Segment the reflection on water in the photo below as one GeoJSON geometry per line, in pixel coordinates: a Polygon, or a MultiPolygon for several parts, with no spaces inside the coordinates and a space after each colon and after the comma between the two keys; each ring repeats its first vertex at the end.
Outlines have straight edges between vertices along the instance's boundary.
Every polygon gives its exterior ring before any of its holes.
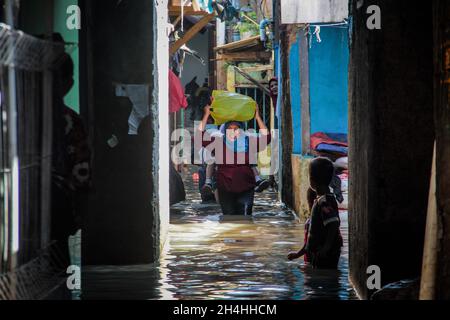
{"type": "MultiPolygon", "coordinates": [[[[354,293],[348,282],[348,250],[344,248],[339,265],[339,270],[315,270],[303,264],[302,259],[290,263],[286,258],[288,252],[299,249],[303,243],[303,226],[294,215],[279,204],[274,193],[267,192],[256,197],[253,217],[222,216],[218,205],[202,205],[195,189],[195,184],[188,180],[188,201],[172,207],[169,237],[160,263],[156,265],[125,267],[91,267],[83,271],[83,299],[97,298],[106,299],[124,298],[137,299],[355,299],[354,293]]],[[[347,213],[342,213],[342,231],[345,241],[347,238],[347,213]]]]}

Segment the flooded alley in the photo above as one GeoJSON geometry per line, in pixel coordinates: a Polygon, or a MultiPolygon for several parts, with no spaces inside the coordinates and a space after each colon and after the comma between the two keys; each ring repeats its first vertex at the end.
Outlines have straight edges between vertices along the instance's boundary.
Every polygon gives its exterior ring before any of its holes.
{"type": "Polygon", "coordinates": [[[303,259],[290,262],[286,258],[289,251],[298,250],[303,244],[304,226],[292,211],[282,206],[276,199],[276,193],[268,191],[256,196],[253,216],[223,216],[218,204],[202,204],[197,182],[193,181],[193,167],[183,173],[187,195],[187,201],[172,206],[169,237],[159,266],[105,267],[86,267],[86,284],[83,299],[113,299],[117,297],[135,299],[162,299],[197,300],[203,299],[288,300],[332,299],[347,300],[356,298],[348,281],[347,212],[341,212],[342,223],[341,228],[345,243],[337,271],[325,270],[313,270],[304,264],[303,259]]]}
{"type": "MultiPolygon", "coordinates": [[[[450,0],[433,0],[414,4],[405,0],[0,0],[0,300],[146,300],[151,317],[162,307],[170,319],[197,314],[180,311],[182,306],[197,307],[189,301],[203,300],[198,305],[243,305],[273,300],[272,305],[297,305],[291,301],[330,300],[352,300],[450,300],[450,0]]],[[[281,310],[283,319],[305,310],[281,310]]]]}

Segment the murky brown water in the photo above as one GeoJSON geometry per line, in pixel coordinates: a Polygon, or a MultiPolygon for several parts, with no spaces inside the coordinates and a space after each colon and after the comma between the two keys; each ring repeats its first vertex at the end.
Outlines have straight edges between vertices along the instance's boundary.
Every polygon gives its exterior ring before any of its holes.
{"type": "MultiPolygon", "coordinates": [[[[266,192],[257,196],[255,202],[254,215],[250,217],[222,216],[218,204],[203,205],[189,173],[185,178],[188,189],[188,200],[172,207],[169,238],[159,265],[123,267],[92,267],[84,270],[83,299],[114,299],[118,298],[143,299],[326,299],[355,299],[354,293],[348,282],[348,252],[346,246],[343,251],[338,270],[314,270],[303,264],[303,258],[292,263],[285,258],[291,250],[297,250],[302,246],[304,227],[293,213],[280,205],[276,200],[276,193],[266,192]]],[[[347,213],[342,212],[342,231],[347,244],[347,213]]]]}

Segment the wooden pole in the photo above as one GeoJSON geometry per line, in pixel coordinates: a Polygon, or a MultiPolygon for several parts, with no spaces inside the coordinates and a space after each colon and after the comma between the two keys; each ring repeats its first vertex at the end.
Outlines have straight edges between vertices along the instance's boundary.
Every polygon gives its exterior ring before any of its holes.
{"type": "Polygon", "coordinates": [[[187,31],[185,35],[174,43],[172,45],[170,48],[170,55],[172,55],[176,52],[185,44],[190,40],[202,29],[215,17],[214,13],[205,16],[200,20],[191,28],[187,31]]]}
{"type": "MultiPolygon", "coordinates": [[[[215,60],[214,63],[216,69],[215,72],[215,81],[217,90],[227,90],[228,74],[225,61],[215,60]]],[[[223,46],[226,42],[226,26],[225,22],[221,22],[220,19],[216,19],[216,33],[215,46],[223,46]]],[[[218,55],[213,48],[212,53],[212,57],[216,58],[218,55]]]]}
{"type": "Polygon", "coordinates": [[[310,100],[310,80],[309,57],[309,43],[307,35],[300,29],[300,52],[299,57],[300,79],[301,86],[300,90],[301,104],[301,118],[302,140],[302,154],[307,155],[311,154],[311,123],[310,100]]]}
{"type": "Polygon", "coordinates": [[[434,147],[432,167],[430,183],[427,216],[425,236],[423,260],[420,293],[419,300],[433,300],[435,296],[436,273],[437,269],[438,233],[437,203],[436,200],[436,142],[434,147]]]}
{"type": "Polygon", "coordinates": [[[181,15],[177,17],[173,23],[174,28],[176,28],[176,27],[181,20],[182,19],[182,15],[181,15]]]}

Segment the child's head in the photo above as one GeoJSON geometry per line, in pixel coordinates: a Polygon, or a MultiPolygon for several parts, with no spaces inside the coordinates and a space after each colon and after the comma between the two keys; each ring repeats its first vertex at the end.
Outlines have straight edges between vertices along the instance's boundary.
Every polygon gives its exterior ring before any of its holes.
{"type": "Polygon", "coordinates": [[[317,189],[322,189],[327,188],[330,184],[334,174],[334,165],[328,158],[320,157],[311,161],[309,168],[310,181],[310,185],[313,190],[317,192],[317,189]]]}

